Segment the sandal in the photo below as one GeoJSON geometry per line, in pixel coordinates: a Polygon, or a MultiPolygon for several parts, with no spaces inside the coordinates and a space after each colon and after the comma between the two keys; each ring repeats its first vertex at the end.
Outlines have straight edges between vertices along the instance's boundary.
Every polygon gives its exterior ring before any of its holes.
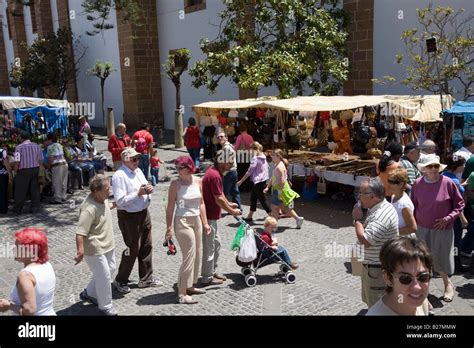
{"type": "Polygon", "coordinates": [[[190,296],[186,295],[179,295],[178,299],[178,303],[181,304],[194,304],[199,303],[195,300],[190,296]]]}
{"type": "Polygon", "coordinates": [[[451,283],[449,283],[447,287],[446,287],[444,292],[443,299],[446,302],[451,302],[453,299],[454,295],[454,291],[453,284],[451,283]]]}

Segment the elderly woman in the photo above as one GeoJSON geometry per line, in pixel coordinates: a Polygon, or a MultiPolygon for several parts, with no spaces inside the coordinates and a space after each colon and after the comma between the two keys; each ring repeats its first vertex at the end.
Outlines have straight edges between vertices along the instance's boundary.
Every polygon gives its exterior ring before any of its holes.
{"type": "Polygon", "coordinates": [[[377,173],[385,188],[385,195],[388,201],[390,202],[393,193],[390,188],[388,184],[388,177],[390,172],[400,167],[399,161],[403,153],[403,148],[401,144],[392,142],[386,146],[385,151],[381,157],[377,167],[377,173]]]}
{"type": "Polygon", "coordinates": [[[416,237],[415,233],[417,229],[416,221],[413,214],[414,212],[414,207],[409,195],[405,192],[408,184],[408,177],[407,170],[399,168],[389,173],[388,182],[389,187],[393,194],[391,198],[391,202],[397,212],[399,221],[399,234],[401,235],[412,234],[411,237],[416,237]]]}
{"type": "Polygon", "coordinates": [[[23,263],[24,267],[19,273],[16,283],[11,292],[11,300],[0,299],[0,312],[4,312],[10,310],[21,316],[25,315],[32,316],[47,316],[56,315],[53,306],[56,283],[56,279],[54,271],[51,265],[48,261],[48,242],[46,234],[41,229],[35,228],[26,228],[15,233],[16,245],[16,255],[15,260],[23,263]]]}
{"type": "Polygon", "coordinates": [[[92,274],[92,279],[84,290],[80,295],[81,300],[88,301],[98,305],[98,307],[102,314],[109,316],[114,316],[118,313],[113,309],[111,283],[113,274],[116,268],[116,263],[114,250],[115,246],[111,211],[116,205],[108,201],[111,187],[110,186],[109,178],[104,175],[100,174],[91,180],[90,187],[91,192],[81,205],[76,234],[76,239],[77,253],[75,259],[77,266],[84,258],[92,274]]]}
{"type": "Polygon", "coordinates": [[[386,285],[386,293],[375,305],[371,307],[367,313],[368,316],[376,315],[380,316],[401,315],[428,315],[429,313],[427,297],[429,293],[429,285],[431,277],[432,265],[432,258],[428,250],[424,241],[403,236],[399,236],[386,242],[383,246],[380,252],[380,258],[384,281],[386,285]]]}
{"type": "Polygon", "coordinates": [[[443,299],[447,302],[451,302],[454,296],[454,288],[452,283],[449,279],[448,275],[454,273],[454,241],[453,224],[465,205],[463,198],[452,180],[439,173],[447,166],[440,164],[438,156],[432,154],[427,157],[425,162],[417,165],[424,176],[417,179],[412,188],[412,199],[415,209],[415,217],[418,226],[416,234],[418,238],[423,239],[426,243],[433,256],[433,267],[442,277],[445,289],[443,299]]]}
{"type": "Polygon", "coordinates": [[[183,256],[178,278],[178,303],[183,304],[191,304],[198,303],[190,295],[205,294],[205,290],[193,287],[198,280],[202,250],[201,249],[202,234],[203,226],[205,234],[210,234],[211,228],[208,223],[203,197],[201,180],[197,177],[193,175],[195,171],[195,163],[190,156],[180,156],[175,161],[175,165],[179,175],[178,179],[172,181],[169,189],[166,216],[166,229],[165,240],[168,241],[172,238],[172,223],[174,226],[174,231],[183,256]]]}
{"type": "Polygon", "coordinates": [[[274,218],[278,220],[280,209],[284,212],[283,213],[292,217],[296,220],[296,228],[300,229],[304,221],[304,218],[299,216],[292,207],[293,203],[293,200],[299,196],[296,192],[292,191],[288,184],[287,175],[287,167],[286,165],[287,161],[284,157],[282,149],[275,149],[272,154],[272,159],[274,166],[272,177],[267,186],[263,192],[267,193],[271,186],[271,211],[274,218]]]}

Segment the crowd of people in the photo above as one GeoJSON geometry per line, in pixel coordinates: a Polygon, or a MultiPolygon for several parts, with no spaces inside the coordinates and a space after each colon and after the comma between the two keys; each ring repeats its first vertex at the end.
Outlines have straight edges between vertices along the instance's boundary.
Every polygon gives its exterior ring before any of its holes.
{"type": "Polygon", "coordinates": [[[462,256],[471,259],[470,273],[474,273],[474,263],[471,256],[474,245],[474,218],[471,205],[474,201],[471,190],[474,186],[474,157],[472,153],[474,146],[473,140],[465,137],[462,148],[445,159],[446,164],[441,163],[439,156],[435,154],[436,146],[431,140],[427,140],[420,146],[415,143],[409,143],[404,148],[398,143],[387,144],[386,149],[378,164],[378,177],[371,178],[360,185],[359,198],[352,212],[358,242],[364,246],[364,257],[361,283],[362,299],[369,307],[369,314],[426,314],[432,307],[427,299],[430,279],[434,275],[439,275],[443,281],[444,289],[442,299],[446,302],[451,302],[455,294],[451,276],[456,272],[466,272],[470,269],[464,265],[462,256]],[[396,303],[397,295],[405,300],[396,303]],[[464,228],[468,230],[463,237],[464,228]]]}
{"type": "MultiPolygon", "coordinates": [[[[463,148],[446,159],[447,165],[442,164],[430,142],[421,146],[411,143],[404,147],[397,143],[388,144],[378,166],[379,176],[362,182],[357,203],[352,212],[357,240],[364,248],[361,290],[362,299],[369,307],[368,315],[419,315],[428,313],[431,305],[427,299],[430,279],[435,271],[442,278],[444,286],[443,301],[453,301],[454,289],[450,276],[456,271],[466,271],[459,253],[469,257],[474,246],[474,218],[471,205],[474,200],[474,157],[467,156],[474,146],[470,139],[465,139],[463,148]],[[469,231],[463,236],[464,227],[469,231]]],[[[76,232],[76,264],[85,260],[93,276],[80,295],[81,300],[96,304],[103,315],[118,315],[113,306],[111,284],[122,294],[130,293],[130,275],[138,259],[139,288],[158,287],[164,284],[153,276],[152,224],[149,209],[154,187],[159,181],[159,166],[163,163],[154,147],[154,139],[146,124],[130,138],[126,133],[126,126],[120,123],[109,141],[108,149],[112,155],[114,171],[111,182],[103,173],[107,167],[103,155],[95,150],[90,130],[84,121],[73,146],[66,141],[59,142],[54,134],[48,135],[44,149],[30,141],[27,133],[22,134],[23,142],[17,146],[13,166],[4,150],[0,151],[0,212],[6,212],[5,187],[11,170],[16,170],[13,212],[20,214],[27,194],[31,195],[31,212],[38,212],[40,197],[39,173],[41,165],[48,168],[52,183],[53,203],[60,204],[65,201],[73,181],[77,179],[80,188],[89,185],[90,193],[81,205],[76,232]],[[117,267],[112,217],[116,207],[118,223],[126,248],[117,267]],[[115,201],[108,201],[111,190],[115,201]]],[[[250,210],[245,219],[252,222],[258,200],[267,214],[263,235],[272,249],[294,269],[300,267],[272,237],[282,213],[295,218],[296,228],[300,228],[305,220],[294,211],[293,202],[299,196],[290,186],[287,171],[288,163],[282,150],[273,149],[271,169],[261,145],[252,139],[243,126],[234,146],[229,142],[225,132],[217,132],[220,149],[202,178],[196,177],[200,164],[199,145],[195,140],[200,134],[193,118],[183,133],[189,156],[180,156],[174,162],[178,177],[169,184],[164,241],[169,244],[175,238],[183,255],[177,282],[177,302],[181,304],[198,303],[193,296],[205,294],[207,286],[223,284],[227,279],[218,269],[221,246],[219,231],[223,210],[234,217],[243,213],[239,189],[249,178],[252,183],[250,210]],[[248,151],[252,158],[246,163],[237,162],[237,151],[248,151]],[[271,199],[269,207],[265,196],[269,190],[271,199]]],[[[47,238],[42,230],[26,229],[16,234],[17,244],[34,245],[41,250],[41,258],[18,258],[24,265],[11,296],[11,300],[0,300],[0,311],[10,310],[21,315],[54,315],[53,307],[55,277],[47,255],[47,238]]]]}

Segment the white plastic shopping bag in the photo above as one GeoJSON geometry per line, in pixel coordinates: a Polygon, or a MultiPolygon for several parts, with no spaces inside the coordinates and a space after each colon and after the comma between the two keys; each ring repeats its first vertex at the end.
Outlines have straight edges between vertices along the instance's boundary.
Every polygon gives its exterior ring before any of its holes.
{"type": "Polygon", "coordinates": [[[257,257],[257,248],[254,234],[252,230],[251,229],[247,229],[244,236],[241,241],[239,254],[238,257],[241,262],[250,262],[254,261],[257,257]]]}

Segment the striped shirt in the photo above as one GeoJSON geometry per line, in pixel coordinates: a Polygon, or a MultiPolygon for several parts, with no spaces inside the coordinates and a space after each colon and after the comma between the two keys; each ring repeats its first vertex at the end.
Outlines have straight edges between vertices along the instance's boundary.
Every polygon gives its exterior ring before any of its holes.
{"type": "Polygon", "coordinates": [[[39,145],[35,143],[33,143],[29,140],[25,140],[25,141],[17,146],[15,150],[14,161],[19,163],[19,170],[24,169],[32,168],[36,168],[40,166],[40,164],[43,160],[43,154],[41,149],[39,145]]]}
{"type": "Polygon", "coordinates": [[[384,200],[368,210],[368,214],[364,224],[365,229],[364,232],[364,237],[371,245],[370,247],[366,247],[364,251],[364,263],[375,264],[380,264],[379,254],[384,242],[399,235],[398,228],[399,223],[398,219],[398,215],[393,205],[384,199],[384,200]]]}
{"type": "Polygon", "coordinates": [[[402,156],[400,160],[400,162],[401,166],[407,170],[408,178],[408,183],[409,185],[413,185],[417,178],[421,177],[422,175],[421,173],[415,164],[410,161],[406,156],[402,156]]]}

